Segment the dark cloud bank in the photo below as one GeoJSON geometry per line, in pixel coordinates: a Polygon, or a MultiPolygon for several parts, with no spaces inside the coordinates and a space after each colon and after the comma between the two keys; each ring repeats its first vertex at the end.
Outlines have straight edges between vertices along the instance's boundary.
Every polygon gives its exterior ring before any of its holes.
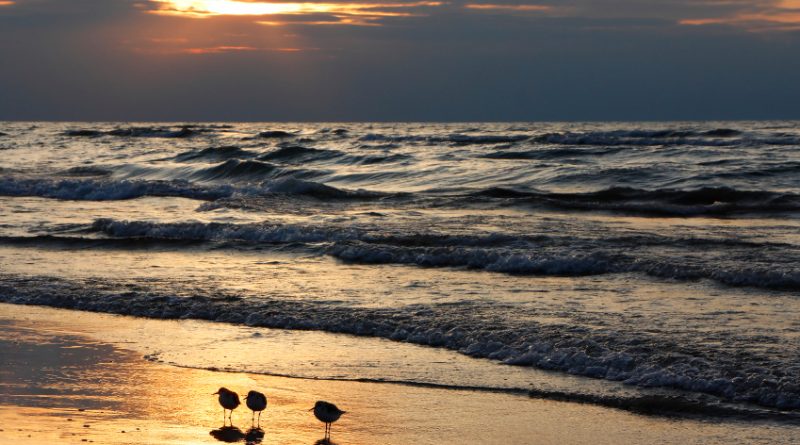
{"type": "Polygon", "coordinates": [[[609,0],[497,4],[476,8],[461,2],[406,7],[391,4],[374,10],[380,13],[353,26],[340,22],[354,19],[348,14],[323,12],[265,16],[216,16],[204,18],[154,14],[158,2],[119,0],[22,0],[0,7],[0,120],[442,120],[603,120],[800,119],[800,30],[800,8],[791,1],[715,2],[609,0]]]}

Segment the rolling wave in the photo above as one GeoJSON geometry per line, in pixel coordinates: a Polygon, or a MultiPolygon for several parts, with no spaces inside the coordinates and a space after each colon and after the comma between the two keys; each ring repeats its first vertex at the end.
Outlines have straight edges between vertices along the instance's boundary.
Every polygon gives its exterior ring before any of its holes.
{"type": "Polygon", "coordinates": [[[480,155],[480,157],[490,159],[509,159],[513,160],[518,159],[545,160],[574,157],[595,156],[603,156],[615,154],[625,149],[625,147],[604,147],[600,148],[538,148],[534,150],[518,151],[502,150],[480,155]]]}
{"type": "Polygon", "coordinates": [[[407,247],[354,241],[344,242],[339,241],[328,250],[329,254],[344,261],[367,264],[407,264],[425,267],[451,267],[475,269],[517,275],[580,276],[635,272],[657,278],[682,281],[712,280],[724,285],[800,291],[800,270],[792,265],[778,266],[767,263],[742,263],[738,262],[715,264],[715,262],[697,264],[687,263],[682,257],[660,256],[642,256],[635,254],[622,254],[612,249],[592,249],[585,251],[568,246],[558,249],[493,249],[456,246],[432,248],[407,247]]]}
{"type": "MultiPolygon", "coordinates": [[[[149,196],[154,197],[177,197],[217,202],[207,209],[225,207],[232,204],[227,198],[248,199],[274,195],[290,195],[321,199],[350,200],[370,200],[381,199],[402,195],[359,190],[342,189],[315,182],[290,177],[282,178],[288,172],[268,165],[262,168],[263,163],[246,165],[237,162],[215,167],[202,173],[204,179],[241,177],[259,179],[264,176],[272,176],[276,179],[233,186],[225,184],[217,185],[201,185],[182,180],[117,180],[86,177],[63,179],[52,179],[13,177],[0,178],[0,196],[30,196],[66,200],[86,200],[97,201],[126,200],[149,196]]],[[[79,176],[91,176],[89,171],[79,176]]]]}
{"type": "Polygon", "coordinates": [[[624,130],[545,133],[534,137],[530,140],[539,144],[605,146],[679,146],[722,147],[763,145],[800,145],[800,137],[788,134],[752,135],[736,130],[723,128],[708,130],[677,130],[673,129],[659,130],[624,130]]]}
{"type": "Polygon", "coordinates": [[[62,135],[70,137],[78,137],[95,138],[104,136],[108,136],[132,138],[187,138],[199,135],[205,133],[212,133],[218,130],[216,128],[202,127],[190,125],[182,126],[177,129],[158,127],[138,127],[118,128],[111,130],[81,129],[76,129],[64,131],[62,135]]]}
{"type": "Polygon", "coordinates": [[[73,167],[61,172],[62,175],[70,177],[100,177],[109,176],[113,173],[112,169],[98,166],[80,166],[76,167],[73,167]]]}
{"type": "Polygon", "coordinates": [[[496,187],[475,192],[470,196],[506,199],[519,203],[526,203],[564,209],[592,211],[614,211],[664,216],[720,216],[747,213],[762,213],[795,212],[800,211],[800,195],[780,192],[740,190],[724,187],[707,187],[691,190],[675,189],[647,190],[628,187],[613,187],[595,192],[579,193],[554,193],[516,190],[509,188],[496,187]]]}
{"type": "MultiPolygon", "coordinates": [[[[500,206],[514,205],[590,212],[595,211],[652,216],[688,217],[695,216],[724,217],[751,214],[775,214],[800,212],[800,195],[794,193],[752,190],[741,190],[725,187],[706,187],[695,189],[663,189],[651,190],[628,187],[613,187],[592,192],[568,193],[520,190],[508,187],[494,187],[458,194],[436,189],[415,193],[390,193],[357,189],[344,189],[309,180],[325,174],[325,171],[292,168],[258,160],[229,159],[218,164],[196,169],[187,174],[195,183],[183,179],[169,180],[119,179],[108,178],[114,171],[109,167],[75,167],[62,172],[63,178],[42,178],[12,175],[0,177],[0,196],[36,196],[56,199],[79,200],[123,200],[146,196],[179,197],[211,201],[235,196],[246,200],[248,196],[256,198],[268,194],[282,194],[314,197],[322,199],[366,200],[401,198],[410,205],[414,203],[435,202],[436,206],[457,208],[474,204],[500,206]],[[240,182],[236,186],[223,182],[240,182]]],[[[390,156],[377,162],[396,162],[397,158],[390,156]]],[[[220,201],[215,208],[223,208],[232,203],[220,201]]],[[[234,204],[244,208],[259,208],[255,201],[253,206],[234,204]]],[[[367,156],[355,162],[374,162],[367,156]]],[[[785,168],[794,169],[792,164],[785,168]]]]}
{"type": "Polygon", "coordinates": [[[363,142],[421,142],[430,144],[443,143],[449,143],[457,145],[488,144],[492,144],[513,143],[528,140],[532,136],[515,134],[513,135],[478,135],[452,134],[444,136],[428,135],[391,135],[370,133],[360,137],[359,140],[363,142]]]}
{"type": "Polygon", "coordinates": [[[228,160],[216,165],[209,167],[200,169],[191,173],[191,178],[195,180],[206,181],[233,180],[260,181],[267,179],[291,176],[297,178],[318,176],[318,173],[308,170],[303,170],[287,169],[271,163],[255,160],[228,159],[228,160]]]}
{"type": "Polygon", "coordinates": [[[145,196],[164,197],[181,197],[202,200],[213,200],[229,196],[233,193],[234,189],[229,186],[203,187],[184,180],[158,181],[132,180],[114,180],[87,178],[75,179],[56,179],[5,177],[0,179],[0,196],[32,196],[68,200],[91,200],[96,201],[119,200],[127,200],[145,196]]]}
{"type": "MultiPolygon", "coordinates": [[[[201,242],[222,243],[227,247],[248,249],[259,246],[292,246],[311,250],[348,262],[363,264],[403,264],[420,267],[463,268],[514,275],[553,276],[577,276],[634,273],[660,279],[683,281],[711,280],[722,285],[800,291],[800,270],[792,259],[800,257],[794,246],[769,246],[743,241],[720,239],[679,239],[655,236],[605,240],[601,239],[539,235],[535,237],[515,236],[510,234],[452,235],[437,233],[391,233],[379,227],[337,226],[270,222],[243,224],[191,222],[163,223],[147,221],[132,221],[101,218],[84,228],[87,233],[101,234],[115,240],[126,239],[155,244],[160,240],[171,243],[181,242],[192,243],[201,242]],[[710,256],[705,259],[692,254],[692,261],[686,261],[693,247],[703,246],[710,256]],[[784,259],[778,263],[771,262],[770,249],[781,251],[784,259]],[[652,246],[670,246],[672,250],[652,252],[652,246]]],[[[58,238],[48,238],[46,242],[57,242],[58,238]]]]}
{"type": "Polygon", "coordinates": [[[343,153],[333,150],[311,148],[300,145],[285,145],[258,157],[259,160],[266,161],[297,162],[301,162],[314,161],[328,159],[339,157],[344,155],[343,153]]]}
{"type": "Polygon", "coordinates": [[[257,137],[262,138],[268,139],[272,139],[276,138],[279,139],[288,138],[296,136],[295,134],[286,131],[278,130],[270,130],[264,131],[258,133],[257,137]]]}
{"type": "Polygon", "coordinates": [[[256,157],[255,153],[243,149],[237,146],[229,145],[230,146],[213,147],[197,150],[192,150],[181,153],[175,156],[174,159],[179,162],[200,161],[221,161],[236,158],[247,158],[256,157]]]}

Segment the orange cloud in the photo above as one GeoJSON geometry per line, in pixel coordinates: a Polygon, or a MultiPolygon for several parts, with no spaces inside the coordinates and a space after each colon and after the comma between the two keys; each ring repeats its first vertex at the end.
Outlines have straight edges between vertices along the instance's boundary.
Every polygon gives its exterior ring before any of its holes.
{"type": "Polygon", "coordinates": [[[249,46],[217,45],[219,46],[166,48],[142,47],[132,48],[136,52],[146,54],[173,55],[177,54],[194,55],[225,54],[224,53],[266,52],[279,53],[293,53],[305,51],[317,51],[318,48],[283,47],[267,48],[262,48],[249,46]]]}
{"type": "Polygon", "coordinates": [[[188,54],[215,54],[229,52],[241,52],[258,51],[258,49],[253,47],[245,46],[214,46],[216,47],[196,48],[186,48],[179,51],[188,54]]]}
{"type": "Polygon", "coordinates": [[[0,1],[0,6],[11,6],[15,4],[17,2],[8,0],[2,0],[4,1],[0,1]]]}
{"type": "Polygon", "coordinates": [[[282,20],[259,21],[255,23],[266,26],[286,26],[290,25],[294,26],[298,25],[303,26],[330,26],[335,25],[358,26],[380,26],[380,24],[376,22],[381,17],[359,17],[333,16],[329,20],[297,21],[282,20]]]}
{"type": "Polygon", "coordinates": [[[719,17],[685,19],[678,21],[682,25],[693,26],[724,25],[740,27],[752,32],[783,31],[791,31],[800,30],[800,0],[777,0],[728,15],[719,17]]]}
{"type": "Polygon", "coordinates": [[[149,12],[155,14],[201,19],[222,16],[248,16],[264,18],[275,17],[274,19],[256,21],[257,24],[269,26],[296,25],[339,25],[362,26],[380,26],[379,20],[390,17],[407,17],[417,15],[407,10],[411,9],[428,8],[442,6],[444,2],[430,1],[372,3],[338,2],[284,2],[229,0],[149,0],[153,8],[149,12]],[[280,16],[302,16],[305,15],[315,15],[312,20],[295,20],[281,19],[280,16]]]}
{"type": "Polygon", "coordinates": [[[255,16],[309,14],[355,15],[376,16],[401,16],[410,14],[388,11],[392,9],[430,7],[442,6],[443,2],[433,1],[423,1],[407,3],[347,3],[313,2],[276,2],[225,0],[149,0],[159,6],[151,12],[158,14],[201,18],[215,16],[255,16]]]}
{"type": "Polygon", "coordinates": [[[465,5],[465,8],[470,9],[479,10],[502,11],[507,11],[528,12],[535,11],[539,12],[552,10],[552,6],[542,5],[524,5],[520,4],[516,5],[506,4],[477,4],[471,3],[465,5]]]}
{"type": "Polygon", "coordinates": [[[318,49],[314,48],[296,48],[292,47],[270,48],[259,48],[243,46],[214,46],[216,47],[198,48],[190,48],[179,50],[180,53],[197,55],[208,54],[216,54],[232,52],[269,52],[292,53],[306,51],[314,51],[318,49]]]}

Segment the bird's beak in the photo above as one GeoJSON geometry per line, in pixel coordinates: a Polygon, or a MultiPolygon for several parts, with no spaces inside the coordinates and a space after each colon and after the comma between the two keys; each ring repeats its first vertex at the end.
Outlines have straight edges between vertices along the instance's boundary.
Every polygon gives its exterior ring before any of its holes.
{"type": "Polygon", "coordinates": [[[316,408],[313,407],[308,410],[308,411],[312,411],[316,408]]]}
{"type": "Polygon", "coordinates": [[[219,391],[216,392],[211,394],[214,395],[218,395],[219,393],[219,391]]]}

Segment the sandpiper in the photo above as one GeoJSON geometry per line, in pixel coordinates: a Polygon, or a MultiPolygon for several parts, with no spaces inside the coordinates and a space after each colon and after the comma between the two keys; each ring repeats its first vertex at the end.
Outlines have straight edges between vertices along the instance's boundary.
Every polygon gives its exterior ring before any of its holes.
{"type": "Polygon", "coordinates": [[[223,387],[221,387],[214,395],[218,395],[218,399],[219,403],[223,408],[223,422],[225,425],[225,410],[230,410],[231,412],[228,417],[231,421],[232,426],[232,420],[231,416],[234,409],[240,405],[240,402],[238,394],[223,387]]]}
{"type": "Polygon", "coordinates": [[[339,419],[341,415],[347,413],[341,410],[333,404],[325,401],[317,401],[314,407],[309,410],[309,411],[313,410],[316,418],[326,424],[325,436],[326,440],[330,438],[330,434],[331,424],[339,419]]]}
{"type": "Polygon", "coordinates": [[[255,423],[255,412],[258,412],[258,425],[260,428],[260,416],[263,410],[265,410],[267,406],[267,400],[266,396],[262,393],[256,391],[250,390],[245,398],[247,407],[253,411],[253,423],[255,423]]]}

